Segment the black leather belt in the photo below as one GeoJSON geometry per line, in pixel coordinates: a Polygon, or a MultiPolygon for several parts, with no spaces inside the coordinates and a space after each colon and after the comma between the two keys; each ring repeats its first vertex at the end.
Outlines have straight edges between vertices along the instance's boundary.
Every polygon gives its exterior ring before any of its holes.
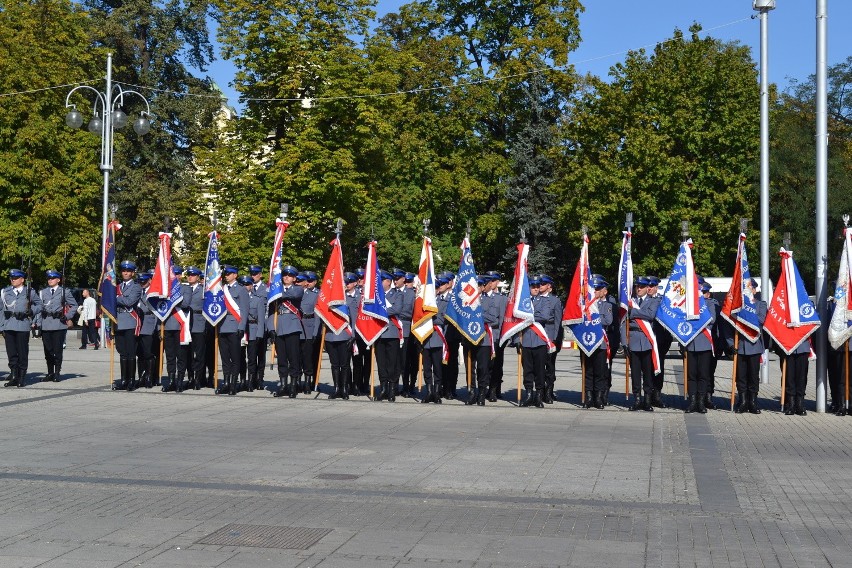
{"type": "Polygon", "coordinates": [[[312,319],[316,316],[313,314],[305,314],[301,317],[303,317],[303,319],[312,319]]]}
{"type": "Polygon", "coordinates": [[[192,310],[192,313],[197,314],[202,314],[203,312],[203,310],[192,310]]]}

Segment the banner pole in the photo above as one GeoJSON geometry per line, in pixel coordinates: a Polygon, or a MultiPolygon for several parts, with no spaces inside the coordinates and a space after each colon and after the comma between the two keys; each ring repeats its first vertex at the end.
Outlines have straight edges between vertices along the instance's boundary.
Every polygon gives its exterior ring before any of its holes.
{"type": "Polygon", "coordinates": [[[423,387],[423,354],[421,349],[419,356],[419,363],[418,380],[417,387],[418,391],[422,391],[423,387]]]}
{"type": "Polygon", "coordinates": [[[270,370],[274,370],[275,361],[277,353],[276,352],[276,344],[274,340],[275,334],[277,330],[278,312],[277,306],[276,304],[273,319],[273,340],[271,349],[270,366],[270,370]]]}
{"type": "Polygon", "coordinates": [[[732,411],[734,410],[736,393],[736,381],[738,361],[738,355],[739,333],[734,329],[735,336],[734,339],[734,350],[732,370],[732,379],[730,405],[732,411]]]}
{"type": "MultiPolygon", "coordinates": [[[[162,382],[163,368],[164,339],[164,322],[161,322],[160,329],[160,335],[159,358],[158,372],[159,374],[157,380],[158,384],[162,382]]],[[[169,385],[170,388],[173,385],[169,385]]]]}
{"type": "Polygon", "coordinates": [[[781,411],[784,412],[785,402],[786,380],[787,358],[785,357],[782,361],[782,370],[781,393],[780,399],[781,403],[781,411]]]}
{"type": "Polygon", "coordinates": [[[521,402],[522,378],[522,366],[523,350],[521,347],[518,352],[517,375],[517,400],[519,407],[521,402]]]}
{"type": "Polygon", "coordinates": [[[110,326],[109,330],[105,329],[104,333],[105,341],[109,342],[110,348],[110,370],[109,379],[111,389],[114,384],[114,370],[115,348],[115,340],[109,340],[109,335],[111,334],[112,326],[110,326]]]}
{"type": "Polygon", "coordinates": [[[850,341],[848,339],[845,346],[845,387],[844,410],[848,408],[848,404],[850,396],[850,350],[849,345],[850,341]]]}
{"type": "Polygon", "coordinates": [[[317,359],[317,364],[315,374],[315,379],[314,390],[318,392],[318,388],[322,359],[322,354],[324,349],[326,334],[326,326],[322,323],[323,327],[321,335],[321,342],[319,348],[319,355],[317,359]]]}
{"type": "Polygon", "coordinates": [[[684,350],[683,355],[683,374],[684,394],[684,398],[687,399],[688,397],[688,363],[687,352],[688,351],[684,350]]]}

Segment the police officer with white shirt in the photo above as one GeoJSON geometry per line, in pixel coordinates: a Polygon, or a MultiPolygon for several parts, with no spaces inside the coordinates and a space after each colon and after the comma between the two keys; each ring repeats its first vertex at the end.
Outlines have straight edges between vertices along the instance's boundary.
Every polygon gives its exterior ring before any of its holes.
{"type": "Polygon", "coordinates": [[[217,394],[224,394],[235,395],[237,391],[237,384],[240,371],[241,343],[244,337],[249,317],[249,298],[245,288],[237,283],[238,271],[233,265],[223,265],[223,283],[226,306],[226,316],[219,324],[219,343],[224,381],[224,385],[218,389],[217,394]],[[234,306],[227,308],[228,302],[233,302],[234,306]]]}
{"type": "Polygon", "coordinates": [[[120,357],[120,382],[112,385],[113,390],[120,389],[130,390],[134,382],[136,367],[137,337],[141,322],[137,307],[142,291],[140,286],[134,279],[134,274],[137,268],[135,263],[125,260],[120,263],[120,269],[121,281],[118,285],[116,303],[117,315],[117,322],[115,326],[115,345],[120,357]]]}
{"type": "Polygon", "coordinates": [[[41,313],[41,301],[38,294],[25,284],[26,272],[13,268],[9,273],[10,285],[1,292],[3,305],[0,314],[0,329],[4,336],[9,367],[11,372],[10,379],[4,386],[12,386],[21,387],[25,386],[25,379],[28,366],[29,338],[34,319],[41,313]]]}
{"type": "MultiPolygon", "coordinates": [[[[266,306],[268,295],[268,287],[263,278],[263,271],[261,265],[251,265],[249,268],[249,275],[253,281],[251,295],[261,299],[265,307],[266,306]]],[[[256,351],[257,371],[254,388],[264,390],[264,372],[266,365],[267,344],[265,340],[258,343],[256,351]]],[[[266,326],[264,321],[264,330],[268,331],[266,326]]]]}
{"type": "Polygon", "coordinates": [[[204,284],[200,281],[204,271],[194,266],[189,266],[184,270],[187,280],[184,289],[184,306],[187,306],[190,317],[190,340],[187,368],[187,375],[192,389],[198,390],[203,386],[207,386],[205,378],[205,364],[207,344],[205,337],[206,327],[209,325],[203,316],[204,292],[204,284]]]}
{"type": "Polygon", "coordinates": [[[302,321],[301,303],[304,295],[304,288],[296,284],[296,278],[300,271],[292,265],[283,266],[281,271],[283,284],[282,295],[275,308],[277,312],[277,322],[274,321],[274,315],[270,316],[267,325],[275,328],[275,344],[278,360],[279,389],[272,396],[281,397],[286,395],[293,399],[297,396],[302,371],[301,356],[301,343],[305,337],[305,332],[302,321]]]}
{"type": "Polygon", "coordinates": [[[309,394],[313,391],[315,374],[319,355],[319,335],[321,331],[320,321],[315,312],[316,303],[319,295],[319,291],[316,286],[318,277],[314,271],[305,271],[297,277],[304,289],[301,306],[305,338],[302,344],[302,364],[304,379],[302,390],[304,394],[309,394]]]}
{"type": "MultiPolygon", "coordinates": [[[[142,324],[137,343],[137,350],[139,373],[138,371],[139,382],[146,388],[152,388],[154,380],[159,383],[158,369],[159,340],[159,320],[147,300],[148,292],[153,274],[152,270],[138,274],[136,281],[140,284],[142,292],[138,305],[140,314],[142,318],[142,324]]],[[[130,390],[134,390],[135,385],[131,385],[130,390]]],[[[163,384],[163,389],[167,388],[163,384]]]]}
{"type": "Polygon", "coordinates": [[[265,357],[259,356],[262,350],[265,354],[266,342],[266,328],[264,315],[265,313],[266,299],[265,295],[258,294],[252,276],[244,276],[239,279],[249,295],[249,303],[246,346],[246,370],[247,376],[244,378],[242,388],[250,393],[256,388],[263,388],[262,379],[258,380],[258,373],[262,371],[261,367],[265,364],[265,357]]]}
{"type": "Polygon", "coordinates": [[[41,313],[35,318],[36,326],[40,327],[47,368],[47,375],[41,380],[59,382],[60,378],[63,359],[63,348],[68,328],[68,324],[76,313],[77,303],[70,291],[60,284],[62,275],[54,270],[47,270],[46,274],[48,286],[40,291],[40,297],[42,304],[41,313]]]}

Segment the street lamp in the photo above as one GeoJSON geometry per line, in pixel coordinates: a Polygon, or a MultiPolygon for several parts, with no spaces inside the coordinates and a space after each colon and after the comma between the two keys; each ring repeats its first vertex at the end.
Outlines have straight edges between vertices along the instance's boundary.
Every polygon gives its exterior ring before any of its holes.
{"type": "Polygon", "coordinates": [[[88,85],[80,85],[71,90],[66,97],[66,108],[70,109],[65,118],[66,125],[71,128],[78,129],[84,124],[83,115],[77,110],[76,105],[70,102],[71,97],[77,90],[87,90],[94,93],[93,115],[86,127],[90,132],[101,135],[101,162],[99,167],[103,175],[103,194],[102,249],[105,254],[109,205],[109,175],[113,168],[113,135],[115,130],[124,128],[128,121],[128,117],[121,108],[126,95],[137,95],[145,104],[146,108],[133,123],[133,130],[141,137],[150,131],[150,106],[144,96],[135,91],[122,89],[120,85],[112,85],[112,53],[107,55],[106,89],[102,92],[88,85]]]}
{"type": "MultiPolygon", "coordinates": [[[[776,0],[753,0],[753,9],[759,12],[760,26],[760,220],[761,234],[760,238],[761,262],[761,284],[760,288],[764,299],[768,299],[771,288],[769,269],[770,258],[769,249],[769,91],[768,68],[768,12],[776,8],[776,0]]],[[[767,365],[761,365],[761,383],[768,383],[767,365]]],[[[768,356],[763,359],[768,361],[768,356]]]]}

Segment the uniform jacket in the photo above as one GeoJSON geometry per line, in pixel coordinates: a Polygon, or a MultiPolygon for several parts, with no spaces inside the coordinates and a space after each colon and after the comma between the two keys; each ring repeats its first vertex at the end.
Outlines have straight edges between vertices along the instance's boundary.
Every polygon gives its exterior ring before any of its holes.
{"type": "Polygon", "coordinates": [[[139,310],[143,319],[140,335],[154,335],[158,330],[158,326],[159,320],[147,300],[147,292],[148,288],[143,288],[142,291],[140,300],[138,304],[139,310]]]}
{"type": "Polygon", "coordinates": [[[315,314],[315,307],[319,294],[319,288],[310,289],[305,287],[301,303],[301,307],[303,315],[302,322],[304,326],[305,336],[309,339],[317,337],[320,331],[320,325],[321,321],[315,314]]]}
{"type": "Polygon", "coordinates": [[[55,288],[48,288],[42,289],[39,295],[42,303],[42,308],[40,314],[35,317],[36,325],[47,331],[63,330],[67,329],[65,313],[69,315],[68,320],[72,319],[76,313],[77,303],[70,291],[61,285],[55,288]]]}
{"type": "Polygon", "coordinates": [[[133,280],[123,282],[119,283],[118,288],[121,294],[117,294],[116,304],[117,308],[117,323],[116,330],[122,330],[135,329],[137,321],[134,317],[138,310],[137,306],[141,298],[142,291],[140,285],[133,280]]]}
{"type": "MultiPolygon", "coordinates": [[[[630,327],[629,347],[630,351],[641,352],[652,351],[652,345],[635,320],[643,320],[650,324],[654,322],[661,299],[656,296],[645,295],[641,302],[640,307],[636,308],[631,307],[629,311],[627,320],[630,327]]],[[[625,337],[622,335],[622,344],[626,344],[625,337]]]]}
{"type": "MultiPolygon", "coordinates": [[[[531,301],[534,313],[534,320],[542,325],[549,336],[548,326],[555,327],[556,317],[561,318],[561,312],[558,317],[554,310],[555,304],[549,299],[540,295],[531,297],[531,301]]],[[[532,326],[527,326],[521,333],[521,345],[525,348],[533,348],[546,346],[547,342],[542,339],[538,334],[533,331],[532,326]]]]}
{"type": "Polygon", "coordinates": [[[258,294],[258,290],[253,288],[248,294],[249,298],[248,323],[247,322],[248,340],[261,339],[265,337],[266,326],[265,323],[265,308],[267,299],[265,293],[258,294]]]}
{"type": "Polygon", "coordinates": [[[239,323],[230,312],[226,310],[227,316],[219,323],[219,333],[244,333],[249,320],[249,296],[244,286],[235,282],[229,285],[225,285],[239,308],[240,316],[239,323]]]}
{"type": "MultiPolygon", "coordinates": [[[[301,305],[304,294],[304,288],[296,285],[292,285],[282,290],[282,297],[278,307],[277,325],[274,332],[278,335],[286,335],[295,333],[299,333],[301,339],[305,339],[305,332],[301,318],[301,305]],[[295,308],[296,314],[284,304],[288,303],[295,308]]],[[[271,328],[270,322],[268,320],[267,325],[271,328]]]]}
{"type": "Polygon", "coordinates": [[[0,314],[0,330],[7,331],[18,331],[29,332],[35,317],[39,316],[41,309],[41,301],[36,291],[31,288],[29,296],[30,301],[29,312],[27,309],[27,289],[25,285],[18,291],[14,288],[10,286],[2,291],[3,310],[0,314]]]}
{"type": "Polygon", "coordinates": [[[399,321],[402,325],[404,339],[410,336],[415,299],[416,299],[416,291],[412,288],[407,287],[397,288],[392,287],[386,295],[389,299],[391,295],[399,296],[401,300],[401,305],[398,317],[399,321]]]}
{"type": "MultiPolygon", "coordinates": [[[[400,318],[403,309],[404,297],[403,293],[392,289],[386,293],[387,307],[387,312],[390,320],[389,324],[380,337],[380,339],[398,339],[399,335],[398,329],[393,321],[393,317],[400,318]]],[[[410,316],[409,314],[409,331],[410,329],[410,316]]]]}
{"type": "Polygon", "coordinates": [[[561,326],[561,318],[563,309],[560,299],[551,293],[547,295],[542,295],[536,296],[542,304],[541,320],[537,312],[536,317],[536,321],[542,323],[551,341],[557,341],[561,326]]]}
{"type": "MultiPolygon", "coordinates": [[[[762,332],[756,342],[752,343],[738,332],[736,332],[739,336],[737,353],[743,355],[758,355],[763,353],[765,349],[762,332]]],[[[767,312],[767,303],[759,299],[755,304],[758,320],[761,326],[763,326],[767,312]]],[[[728,339],[730,348],[733,348],[734,342],[734,337],[728,339]]]]}
{"type": "Polygon", "coordinates": [[[715,346],[713,340],[713,331],[718,313],[719,304],[715,302],[707,302],[707,307],[711,315],[711,321],[705,329],[710,333],[710,339],[705,332],[700,333],[690,342],[685,347],[686,351],[691,352],[704,352],[714,350],[715,346]]]}
{"type": "MultiPolygon", "coordinates": [[[[175,316],[176,311],[180,310],[189,315],[191,299],[191,288],[186,284],[181,284],[182,303],[174,307],[174,308],[165,321],[165,331],[180,331],[180,321],[175,316]]],[[[191,322],[190,324],[190,333],[191,331],[191,322]]]]}
{"type": "Polygon", "coordinates": [[[343,329],[339,334],[335,334],[327,330],[325,340],[327,342],[333,343],[345,341],[350,341],[354,339],[354,331],[352,327],[357,316],[361,295],[356,289],[353,294],[346,293],[345,299],[345,303],[349,311],[350,317],[350,326],[343,329]]]}
{"type": "MultiPolygon", "coordinates": [[[[498,299],[499,295],[492,293],[491,295],[483,294],[481,297],[481,302],[484,324],[490,328],[494,339],[494,344],[499,343],[500,323],[501,319],[500,304],[498,299]]],[[[492,343],[487,333],[480,344],[482,346],[490,346],[492,343]]]]}
{"type": "Polygon", "coordinates": [[[190,332],[193,334],[205,333],[206,323],[207,323],[203,315],[204,296],[205,288],[203,284],[199,282],[194,287],[187,284],[184,290],[184,294],[185,306],[188,296],[188,307],[191,317],[190,332]]]}

